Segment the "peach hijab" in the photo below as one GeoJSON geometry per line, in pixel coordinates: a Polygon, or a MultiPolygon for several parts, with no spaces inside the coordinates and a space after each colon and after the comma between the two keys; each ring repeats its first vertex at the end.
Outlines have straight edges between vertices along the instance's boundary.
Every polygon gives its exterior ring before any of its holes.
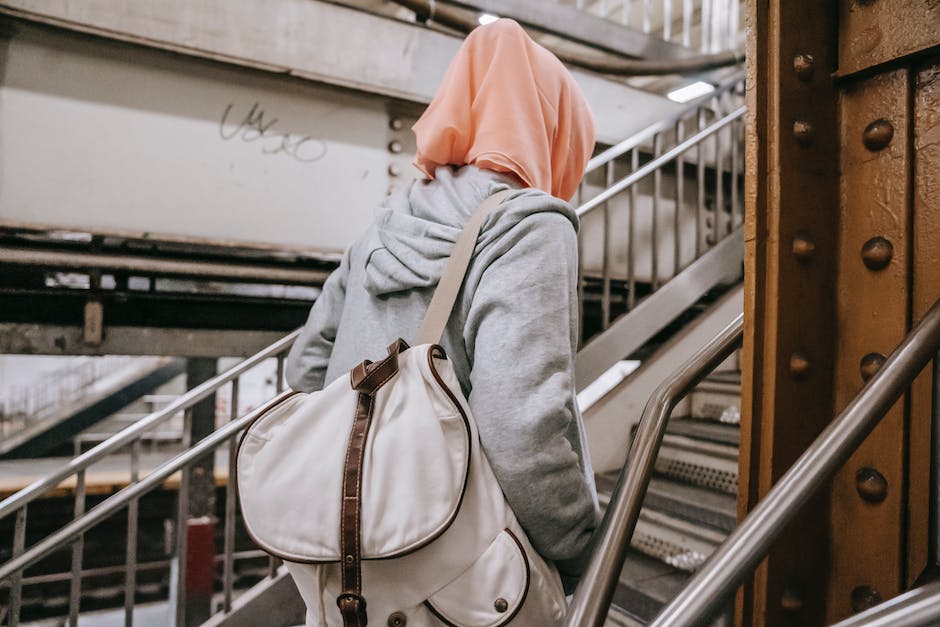
{"type": "Polygon", "coordinates": [[[540,189],[568,201],[577,189],[594,146],[594,120],[589,107],[579,87],[562,63],[551,53],[533,41],[514,20],[501,19],[491,24],[474,29],[466,39],[448,69],[434,99],[413,128],[417,138],[416,166],[431,179],[438,166],[473,164],[481,168],[513,174],[528,186],[540,189]]]}

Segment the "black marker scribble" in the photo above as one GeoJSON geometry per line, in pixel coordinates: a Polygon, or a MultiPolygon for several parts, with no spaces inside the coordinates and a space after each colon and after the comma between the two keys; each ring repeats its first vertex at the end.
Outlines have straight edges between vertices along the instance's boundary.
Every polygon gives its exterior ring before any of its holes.
{"type": "Polygon", "coordinates": [[[235,106],[233,102],[227,105],[222,115],[219,128],[220,137],[226,141],[238,138],[247,143],[261,140],[261,150],[263,154],[285,154],[302,163],[313,163],[324,158],[328,151],[326,142],[311,136],[303,136],[280,132],[274,129],[279,119],[275,117],[269,117],[256,101],[233,129],[227,122],[235,106]]]}

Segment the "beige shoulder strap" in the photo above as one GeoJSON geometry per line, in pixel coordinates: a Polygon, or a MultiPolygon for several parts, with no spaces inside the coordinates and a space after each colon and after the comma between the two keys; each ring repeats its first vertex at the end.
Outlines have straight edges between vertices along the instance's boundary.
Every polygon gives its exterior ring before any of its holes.
{"type": "Polygon", "coordinates": [[[496,193],[489,197],[474,211],[454,245],[452,252],[441,279],[435,291],[423,322],[418,332],[414,345],[439,343],[445,327],[452,311],[472,257],[482,224],[487,215],[515,190],[508,189],[496,193]]]}

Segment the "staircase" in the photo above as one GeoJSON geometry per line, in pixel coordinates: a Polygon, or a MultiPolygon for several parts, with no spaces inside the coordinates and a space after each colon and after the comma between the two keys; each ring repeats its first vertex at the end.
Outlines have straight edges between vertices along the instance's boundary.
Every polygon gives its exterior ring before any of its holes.
{"type": "MultiPolygon", "coordinates": [[[[655,474],[650,484],[614,598],[609,624],[629,626],[647,624],[680,591],[691,576],[735,527],[738,464],[740,388],[740,372],[734,363],[735,369],[715,372],[695,389],[688,400],[672,416],[655,465],[655,474]]],[[[602,505],[606,505],[616,477],[607,474],[598,477],[598,488],[602,505]]],[[[727,616],[718,625],[732,625],[727,616]]]]}
{"type": "MultiPolygon", "coordinates": [[[[670,348],[668,363],[679,363],[694,346],[656,345],[679,328],[689,312],[709,308],[700,304],[738,282],[743,248],[742,78],[731,72],[712,93],[679,106],[656,94],[663,106],[658,121],[621,141],[612,141],[592,159],[575,203],[582,222],[579,291],[583,341],[575,362],[579,390],[631,355],[645,360],[641,370],[621,380],[607,396],[607,403],[622,409],[610,423],[594,409],[584,412],[590,436],[593,424],[607,447],[596,467],[603,500],[630,444],[630,425],[641,411],[622,399],[650,397],[650,377],[661,351],[670,348]]],[[[88,570],[89,547],[124,558],[108,566],[113,577],[107,592],[111,608],[123,604],[129,617],[143,592],[169,596],[180,623],[186,622],[187,532],[187,504],[203,458],[214,456],[219,546],[216,601],[212,624],[235,624],[286,592],[275,562],[261,564],[266,577],[250,592],[239,595],[237,559],[257,560],[257,553],[242,538],[231,461],[238,435],[256,412],[239,413],[238,385],[243,373],[277,359],[278,379],[295,332],[110,437],[24,489],[0,501],[0,521],[13,540],[0,559],[0,605],[15,625],[27,604],[36,616],[43,608],[34,602],[44,577],[59,584],[57,615],[77,616],[96,604],[88,570]],[[184,439],[182,452],[158,467],[141,472],[141,441],[182,412],[188,426],[193,406],[216,395],[228,395],[232,421],[197,443],[184,439]],[[128,465],[121,490],[92,498],[84,490],[94,463],[117,459],[128,465]],[[64,515],[53,524],[36,525],[35,511],[41,501],[65,489],[64,515]],[[167,530],[166,551],[157,559],[148,543],[146,565],[142,533],[153,534],[153,523],[162,515],[167,530]],[[141,506],[176,492],[176,507],[165,502],[151,521],[141,506]],[[142,575],[144,566],[159,574],[142,575]]],[[[725,537],[735,522],[737,429],[734,417],[740,378],[735,364],[701,384],[670,425],[610,614],[610,624],[635,625],[649,620],[725,537]]],[[[659,18],[636,12],[655,3],[558,3],[596,16],[626,15],[630,26],[639,19],[641,33],[676,45],[710,51],[715,37],[687,35],[667,24],[696,15],[705,29],[713,23],[704,14],[713,1],[683,2],[683,13],[675,13],[669,0],[659,5],[659,18]]],[[[603,129],[619,128],[606,122],[630,116],[604,110],[597,115],[603,129]]],[[[464,2],[475,7],[490,3],[464,2]]]]}

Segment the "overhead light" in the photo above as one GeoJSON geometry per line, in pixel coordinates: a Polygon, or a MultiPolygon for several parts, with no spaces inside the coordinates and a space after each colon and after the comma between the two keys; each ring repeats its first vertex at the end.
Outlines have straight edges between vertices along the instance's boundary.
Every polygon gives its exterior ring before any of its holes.
{"type": "Polygon", "coordinates": [[[676,102],[683,103],[688,102],[699,97],[715,91],[715,87],[708,82],[698,81],[667,93],[667,98],[676,102]]]}
{"type": "Polygon", "coordinates": [[[478,20],[480,25],[487,25],[492,23],[500,19],[498,16],[492,14],[484,13],[479,16],[478,20]]]}

